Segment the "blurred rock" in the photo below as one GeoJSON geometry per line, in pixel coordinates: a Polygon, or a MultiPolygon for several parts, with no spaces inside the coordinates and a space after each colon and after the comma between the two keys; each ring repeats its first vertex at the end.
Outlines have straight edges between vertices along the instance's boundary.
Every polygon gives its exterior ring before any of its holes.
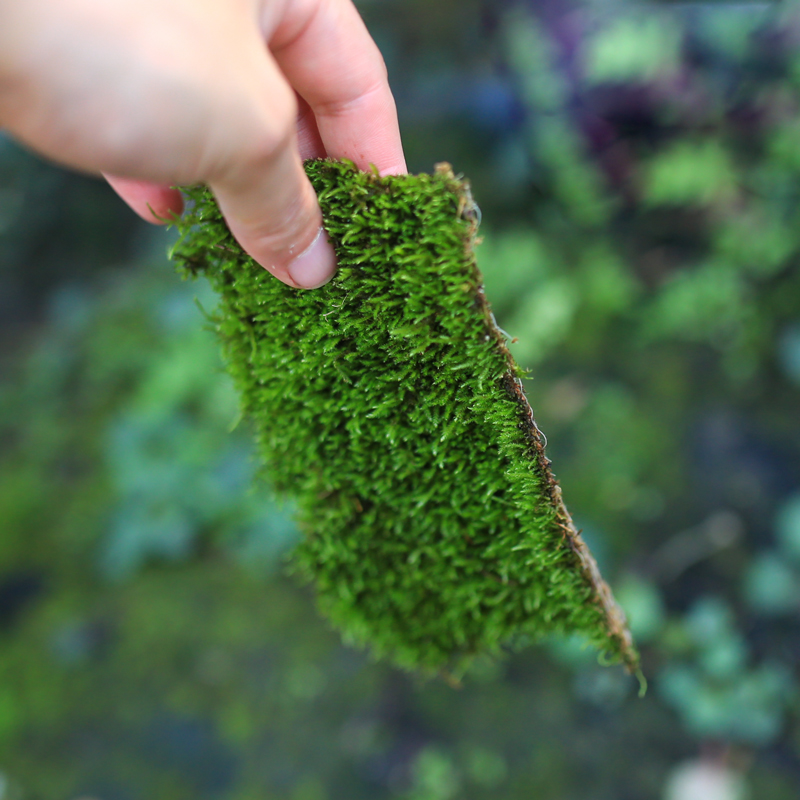
{"type": "Polygon", "coordinates": [[[674,768],[668,778],[662,800],[746,800],[748,795],[744,777],[723,764],[704,759],[683,762],[674,768]]]}

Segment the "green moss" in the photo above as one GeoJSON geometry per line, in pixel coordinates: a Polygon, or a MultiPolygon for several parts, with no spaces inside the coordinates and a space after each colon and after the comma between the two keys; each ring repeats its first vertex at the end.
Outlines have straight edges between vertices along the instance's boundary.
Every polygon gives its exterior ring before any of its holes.
{"type": "Polygon", "coordinates": [[[205,274],[222,298],[214,320],[247,417],[254,425],[266,476],[278,491],[296,498],[304,540],[293,556],[296,571],[315,584],[320,606],[349,639],[404,667],[457,675],[477,652],[495,652],[552,633],[577,632],[633,670],[638,660],[623,617],[565,509],[515,366],[488,306],[473,253],[478,222],[468,187],[441,164],[434,175],[379,177],[344,163],[320,161],[307,163],[340,264],[336,277],[322,289],[302,292],[281,284],[246,256],[232,238],[211,195],[203,188],[190,189],[192,208],[179,223],[182,236],[172,255],[189,275],[205,274]]]}

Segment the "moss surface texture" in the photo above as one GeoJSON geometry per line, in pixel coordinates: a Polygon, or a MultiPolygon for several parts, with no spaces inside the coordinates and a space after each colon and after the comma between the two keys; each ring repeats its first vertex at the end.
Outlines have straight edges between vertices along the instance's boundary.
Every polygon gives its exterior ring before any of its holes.
{"type": "Polygon", "coordinates": [[[232,238],[210,193],[201,187],[187,191],[194,204],[179,223],[182,236],[172,254],[187,274],[206,276],[221,297],[214,321],[247,418],[253,422],[266,477],[278,492],[295,498],[304,539],[293,555],[295,570],[315,584],[320,606],[349,639],[405,668],[458,676],[476,654],[496,653],[554,633],[580,633],[614,660],[636,671],[639,660],[621,613],[564,506],[516,367],[487,302],[473,252],[478,217],[467,185],[441,164],[434,175],[379,177],[342,162],[316,161],[307,164],[340,265],[336,278],[319,290],[297,290],[280,283],[249,258],[232,238]]]}

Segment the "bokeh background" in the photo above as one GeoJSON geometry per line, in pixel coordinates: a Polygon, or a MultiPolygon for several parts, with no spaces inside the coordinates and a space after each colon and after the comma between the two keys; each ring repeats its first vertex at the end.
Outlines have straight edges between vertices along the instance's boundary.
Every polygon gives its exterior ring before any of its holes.
{"type": "Polygon", "coordinates": [[[570,507],[628,614],[641,647],[650,692],[639,700],[636,682],[574,641],[544,642],[497,663],[479,662],[461,690],[413,678],[344,645],[315,612],[313,594],[286,577],[286,557],[297,537],[288,508],[257,483],[250,439],[202,311],[215,305],[205,285],[181,283],[165,256],[170,234],[138,222],[102,183],[50,167],[0,135],[0,799],[199,800],[489,800],[794,800],[800,793],[800,12],[793,4],[752,2],[630,3],[601,0],[364,0],[358,4],[388,63],[412,171],[429,171],[443,159],[470,178],[485,221],[479,259],[499,322],[515,338],[515,357],[531,371],[527,390],[570,507]]]}

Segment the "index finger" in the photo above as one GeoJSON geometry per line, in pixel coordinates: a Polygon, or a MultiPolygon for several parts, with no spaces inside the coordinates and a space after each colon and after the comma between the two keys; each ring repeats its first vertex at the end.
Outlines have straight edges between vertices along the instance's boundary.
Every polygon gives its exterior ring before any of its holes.
{"type": "Polygon", "coordinates": [[[289,0],[282,18],[276,21],[268,39],[271,52],[289,82],[311,107],[327,154],[334,158],[348,158],[364,171],[374,164],[382,174],[401,174],[407,171],[401,143],[396,107],[382,56],[351,0],[289,0]]]}

